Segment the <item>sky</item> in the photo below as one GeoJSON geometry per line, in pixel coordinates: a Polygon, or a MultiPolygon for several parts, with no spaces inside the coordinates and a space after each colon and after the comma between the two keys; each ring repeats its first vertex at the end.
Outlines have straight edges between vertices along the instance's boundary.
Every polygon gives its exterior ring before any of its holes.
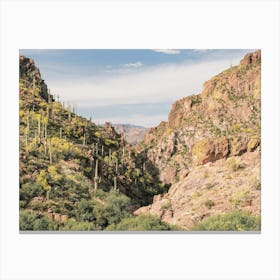
{"type": "Polygon", "coordinates": [[[77,104],[78,114],[92,119],[96,124],[102,124],[107,121],[113,123],[132,124],[147,127],[157,126],[161,121],[166,121],[172,105],[178,99],[194,94],[198,94],[202,91],[204,82],[232,65],[237,65],[245,54],[255,50],[241,49],[158,49],[153,50],[121,49],[77,49],[21,49],[19,53],[33,59],[52,94],[59,95],[59,100],[72,104],[77,104]]]}

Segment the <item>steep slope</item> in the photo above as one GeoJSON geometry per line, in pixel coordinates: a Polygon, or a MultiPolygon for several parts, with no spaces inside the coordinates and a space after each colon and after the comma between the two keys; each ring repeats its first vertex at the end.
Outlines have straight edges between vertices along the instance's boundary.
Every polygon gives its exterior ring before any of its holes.
{"type": "Polygon", "coordinates": [[[150,203],[154,194],[162,193],[163,187],[158,178],[157,170],[150,161],[145,164],[149,167],[149,173],[143,166],[143,159],[141,154],[136,154],[111,124],[107,123],[102,127],[76,114],[76,106],[65,105],[52,95],[49,90],[33,60],[20,55],[19,104],[20,122],[19,126],[20,162],[20,229],[24,230],[31,229],[41,230],[52,229],[68,230],[73,229],[104,229],[109,225],[120,222],[121,218],[129,217],[134,208],[150,203]]]}
{"type": "Polygon", "coordinates": [[[138,149],[147,154],[147,159],[154,163],[159,170],[161,180],[172,185],[167,194],[154,197],[153,204],[139,209],[134,213],[152,213],[161,217],[165,221],[182,226],[187,229],[209,216],[242,209],[254,214],[260,214],[260,143],[261,75],[261,51],[245,55],[238,66],[232,67],[215,76],[205,83],[202,93],[186,97],[174,103],[169,114],[168,122],[162,122],[159,126],[152,128],[146,136],[144,143],[138,145],[138,149]]]}
{"type": "Polygon", "coordinates": [[[130,144],[134,145],[143,141],[148,131],[148,128],[127,124],[113,124],[114,127],[118,133],[124,135],[124,139],[130,144]]]}

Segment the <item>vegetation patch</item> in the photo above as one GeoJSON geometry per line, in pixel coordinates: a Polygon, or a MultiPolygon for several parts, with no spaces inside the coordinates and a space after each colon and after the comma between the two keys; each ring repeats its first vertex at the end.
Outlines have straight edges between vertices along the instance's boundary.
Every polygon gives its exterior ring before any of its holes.
{"type": "Polygon", "coordinates": [[[156,231],[169,230],[182,230],[181,228],[171,225],[161,221],[157,216],[149,215],[143,215],[143,214],[138,216],[125,219],[124,219],[118,224],[107,227],[106,230],[130,231],[143,231],[152,230],[156,231]]]}
{"type": "Polygon", "coordinates": [[[204,206],[205,206],[209,209],[211,209],[214,205],[215,207],[215,205],[214,201],[210,200],[208,200],[204,202],[204,206]]]}
{"type": "Polygon", "coordinates": [[[208,231],[260,231],[261,229],[261,220],[260,216],[253,216],[246,212],[241,212],[237,211],[235,212],[229,213],[210,217],[206,220],[198,224],[192,228],[192,230],[197,231],[203,230],[208,231]]]}

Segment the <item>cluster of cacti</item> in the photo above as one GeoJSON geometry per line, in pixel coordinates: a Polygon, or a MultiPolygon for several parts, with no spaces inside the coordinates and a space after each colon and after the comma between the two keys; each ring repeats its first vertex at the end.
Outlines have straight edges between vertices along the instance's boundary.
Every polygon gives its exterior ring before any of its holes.
{"type": "MultiPolygon", "coordinates": [[[[21,144],[23,155],[27,163],[38,164],[37,171],[45,170],[48,175],[48,166],[59,166],[65,162],[70,161],[78,161],[81,159],[85,175],[90,181],[92,193],[95,197],[98,189],[105,191],[114,190],[119,190],[130,195],[130,191],[137,193],[145,183],[145,179],[140,182],[139,175],[132,171],[136,168],[144,174],[146,169],[145,164],[139,162],[135,163],[136,157],[124,140],[124,136],[108,132],[112,131],[108,123],[106,129],[92,122],[92,118],[87,119],[77,115],[77,104],[72,105],[68,102],[59,101],[59,96],[51,94],[50,90],[47,90],[47,95],[43,95],[41,90],[40,81],[25,81],[23,78],[20,82],[20,86],[25,88],[25,93],[21,95],[20,106],[21,113],[20,117],[21,125],[21,144]],[[32,100],[28,94],[32,92],[32,100]],[[91,165],[87,166],[89,160],[91,165]]],[[[46,189],[44,194],[45,198],[54,198],[57,187],[52,182],[48,182],[51,189],[46,189]]]]}

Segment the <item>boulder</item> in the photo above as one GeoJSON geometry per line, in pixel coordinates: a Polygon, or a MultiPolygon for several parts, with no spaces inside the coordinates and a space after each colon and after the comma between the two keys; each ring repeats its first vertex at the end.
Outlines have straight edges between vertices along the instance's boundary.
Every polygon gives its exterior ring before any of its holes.
{"type": "Polygon", "coordinates": [[[208,162],[212,162],[217,160],[223,158],[227,157],[229,153],[229,142],[227,138],[225,137],[221,137],[215,139],[205,138],[199,141],[194,145],[192,150],[192,154],[194,161],[198,164],[204,164],[208,162]]]}

